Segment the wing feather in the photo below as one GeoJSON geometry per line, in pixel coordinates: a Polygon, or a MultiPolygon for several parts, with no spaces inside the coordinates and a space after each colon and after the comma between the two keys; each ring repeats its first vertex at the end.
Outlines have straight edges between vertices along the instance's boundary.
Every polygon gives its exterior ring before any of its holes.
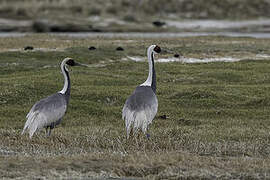
{"type": "Polygon", "coordinates": [[[65,98],[60,94],[58,93],[43,99],[39,101],[31,108],[30,112],[26,115],[27,120],[23,129],[22,134],[27,130],[29,130],[29,133],[30,139],[36,131],[53,123],[56,122],[63,117],[67,109],[67,104],[65,98]]]}

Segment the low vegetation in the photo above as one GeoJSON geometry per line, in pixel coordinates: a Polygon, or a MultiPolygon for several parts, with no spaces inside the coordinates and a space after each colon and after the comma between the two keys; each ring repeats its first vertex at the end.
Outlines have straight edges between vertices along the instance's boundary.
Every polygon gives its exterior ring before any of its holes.
{"type": "MultiPolygon", "coordinates": [[[[215,37],[205,37],[168,39],[122,38],[74,38],[62,36],[42,35],[30,35],[22,37],[1,38],[0,43],[0,151],[0,178],[40,178],[103,178],[122,177],[138,179],[170,179],[185,178],[196,179],[200,178],[215,179],[270,178],[269,118],[270,82],[269,70],[270,66],[268,60],[255,61],[254,57],[259,54],[270,54],[269,48],[270,40],[265,39],[215,37]],[[204,58],[209,57],[248,57],[245,61],[229,63],[222,62],[189,64],[177,62],[156,64],[159,107],[158,114],[150,128],[150,140],[143,135],[127,140],[125,136],[124,122],[121,118],[121,110],[125,100],[135,87],[146,79],[148,69],[147,62],[136,62],[124,60],[127,56],[145,56],[147,46],[155,43],[179,53],[186,57],[204,58]],[[27,135],[21,135],[27,112],[36,101],[61,89],[63,81],[59,68],[60,61],[67,56],[73,58],[82,63],[89,64],[91,67],[73,67],[71,73],[71,97],[69,109],[61,125],[53,131],[51,137],[46,137],[43,131],[39,132],[30,140],[27,135]],[[34,50],[26,51],[22,49],[26,46],[33,46],[34,50]],[[124,47],[124,51],[115,51],[118,46],[124,47]],[[88,46],[96,46],[96,50],[88,50],[88,46]],[[158,117],[166,114],[166,119],[158,117]]],[[[169,54],[161,54],[157,58],[174,56],[169,54]]]]}
{"type": "Polygon", "coordinates": [[[45,1],[33,0],[22,1],[16,0],[1,0],[0,16],[5,17],[11,17],[23,19],[38,17],[52,17],[53,14],[57,15],[62,14],[68,17],[77,16],[83,17],[88,15],[117,16],[121,17],[122,16],[131,13],[135,16],[143,17],[147,16],[154,17],[160,17],[174,14],[176,16],[186,19],[242,19],[264,17],[270,17],[269,11],[268,11],[270,4],[267,0],[258,0],[255,2],[247,0],[237,0],[233,1],[229,0],[179,0],[162,1],[158,0],[144,0],[146,1],[136,0],[132,1],[128,0],[111,0],[105,1],[97,0],[93,1],[81,0],[78,1],[74,0],[43,0],[45,1]]]}
{"type": "MultiPolygon", "coordinates": [[[[258,0],[254,1],[246,0],[173,0],[166,1],[156,0],[106,0],[108,1],[94,0],[90,1],[86,0],[29,0],[25,1],[17,0],[2,0],[0,3],[0,20],[1,24],[0,31],[6,31],[63,32],[80,32],[84,31],[91,32],[113,32],[125,32],[130,31],[134,32],[179,31],[176,27],[159,27],[153,26],[152,22],[157,21],[178,21],[190,19],[245,20],[266,18],[270,17],[269,8],[270,10],[270,4],[268,0],[258,0]],[[16,20],[8,22],[6,20],[16,20]]],[[[250,31],[250,28],[242,29],[238,28],[237,31],[250,31]]],[[[189,29],[193,31],[198,29],[200,25],[189,29]]],[[[268,31],[268,23],[265,28],[263,32],[268,31]]],[[[254,31],[259,31],[254,28],[254,31]]],[[[259,24],[256,26],[263,26],[259,24]]]]}

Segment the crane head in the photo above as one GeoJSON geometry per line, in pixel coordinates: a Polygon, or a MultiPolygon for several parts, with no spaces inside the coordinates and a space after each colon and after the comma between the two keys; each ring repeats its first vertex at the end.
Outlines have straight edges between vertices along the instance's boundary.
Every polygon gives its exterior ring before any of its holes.
{"type": "Polygon", "coordinates": [[[161,49],[157,44],[154,49],[154,50],[156,53],[160,53],[161,51],[161,49]]]}
{"type": "Polygon", "coordinates": [[[67,65],[71,66],[75,66],[75,61],[73,59],[69,58],[68,58],[66,62],[67,65]]]}
{"type": "Polygon", "coordinates": [[[66,62],[65,60],[66,63],[64,64],[71,66],[86,66],[88,65],[81,64],[75,61],[74,59],[70,58],[65,58],[66,62]]]}

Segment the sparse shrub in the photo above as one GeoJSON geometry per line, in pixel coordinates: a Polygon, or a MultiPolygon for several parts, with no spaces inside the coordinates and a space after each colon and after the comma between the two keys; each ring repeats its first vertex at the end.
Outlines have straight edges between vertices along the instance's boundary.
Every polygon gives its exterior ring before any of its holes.
{"type": "Polygon", "coordinates": [[[101,13],[101,9],[95,7],[92,7],[90,10],[89,8],[88,15],[100,15],[101,13]]]}
{"type": "Polygon", "coordinates": [[[107,8],[106,11],[107,13],[114,14],[114,15],[118,14],[118,9],[116,7],[112,6],[111,6],[107,8]]]}
{"type": "Polygon", "coordinates": [[[136,22],[137,20],[134,15],[128,14],[129,15],[125,15],[123,18],[124,21],[131,22],[136,22]]]}
{"type": "Polygon", "coordinates": [[[1,7],[0,10],[0,14],[9,14],[13,13],[13,9],[14,10],[12,7],[1,7]]]}
{"type": "Polygon", "coordinates": [[[36,32],[48,32],[49,28],[47,23],[42,21],[35,21],[32,26],[33,31],[36,32]]]}
{"type": "Polygon", "coordinates": [[[123,0],[121,3],[122,6],[125,7],[129,7],[130,6],[130,2],[125,0],[123,0]]]}
{"type": "Polygon", "coordinates": [[[22,17],[28,17],[28,14],[26,9],[22,8],[18,8],[16,11],[16,15],[22,17]]]}
{"type": "Polygon", "coordinates": [[[82,13],[83,12],[83,8],[80,6],[74,6],[70,7],[70,10],[74,13],[82,13]]]}

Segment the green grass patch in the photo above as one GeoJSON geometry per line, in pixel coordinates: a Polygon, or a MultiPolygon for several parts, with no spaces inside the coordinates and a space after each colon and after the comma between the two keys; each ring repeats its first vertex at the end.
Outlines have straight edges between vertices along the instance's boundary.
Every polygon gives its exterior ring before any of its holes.
{"type": "MultiPolygon", "coordinates": [[[[0,51],[0,160],[0,178],[29,178],[33,177],[48,178],[130,177],[154,179],[181,178],[264,178],[269,177],[270,155],[269,142],[270,78],[269,73],[270,65],[268,59],[257,61],[252,58],[261,53],[260,49],[265,49],[263,53],[268,54],[267,48],[270,44],[270,40],[261,40],[248,38],[203,37],[170,39],[101,39],[95,38],[81,39],[44,35],[34,35],[17,38],[2,38],[0,42],[6,41],[10,42],[2,45],[0,51]],[[230,56],[243,57],[249,56],[251,60],[229,63],[224,62],[191,64],[179,63],[156,63],[157,81],[157,93],[159,104],[158,114],[150,128],[150,140],[142,135],[128,140],[126,139],[124,122],[121,118],[121,111],[126,99],[133,91],[136,86],[145,81],[148,71],[147,62],[135,62],[123,60],[127,56],[145,56],[147,45],[156,44],[180,52],[186,57],[197,57],[201,58],[230,56]],[[34,103],[44,97],[61,90],[64,82],[59,67],[61,61],[65,56],[72,57],[82,63],[93,65],[89,67],[78,67],[70,68],[71,83],[71,97],[69,107],[61,125],[53,130],[51,137],[46,137],[43,131],[38,133],[30,140],[27,135],[20,136],[24,123],[26,115],[34,103]],[[34,50],[26,52],[22,50],[24,42],[31,42],[35,48],[51,48],[60,47],[61,51],[34,50]],[[115,50],[119,43],[126,51],[120,52],[115,50]],[[87,50],[90,45],[98,46],[97,50],[91,51],[87,50]],[[230,45],[232,41],[240,47],[236,52],[236,46],[230,45]],[[158,118],[162,115],[167,115],[167,119],[158,118]],[[19,49],[15,51],[8,51],[15,48],[19,49]],[[253,48],[250,44],[257,44],[253,48]],[[48,43],[53,37],[54,41],[48,43]],[[9,46],[14,43],[14,47],[9,46]]],[[[157,55],[157,57],[166,57],[174,55],[157,55]]]]}

